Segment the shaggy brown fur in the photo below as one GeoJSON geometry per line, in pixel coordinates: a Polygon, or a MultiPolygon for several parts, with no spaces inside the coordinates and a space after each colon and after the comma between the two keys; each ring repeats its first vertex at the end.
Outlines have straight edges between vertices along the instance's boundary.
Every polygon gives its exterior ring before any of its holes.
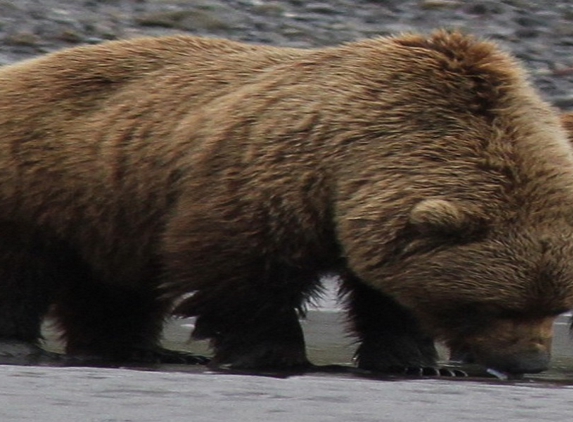
{"type": "Polygon", "coordinates": [[[332,271],[342,275],[351,321],[360,341],[357,357],[360,367],[379,370],[436,365],[433,340],[442,340],[459,353],[467,351],[480,363],[510,372],[532,372],[546,368],[551,337],[547,321],[573,306],[573,234],[573,159],[555,113],[532,91],[517,63],[493,45],[462,35],[439,32],[429,37],[415,35],[367,40],[320,50],[279,49],[187,37],[131,40],[69,50],[0,69],[0,291],[0,331],[6,342],[36,343],[40,321],[52,303],[70,354],[94,354],[123,359],[157,346],[163,317],[185,295],[175,312],[198,317],[194,337],[212,339],[215,363],[242,367],[292,367],[308,365],[298,318],[306,300],[319,289],[319,276],[332,271]]]}

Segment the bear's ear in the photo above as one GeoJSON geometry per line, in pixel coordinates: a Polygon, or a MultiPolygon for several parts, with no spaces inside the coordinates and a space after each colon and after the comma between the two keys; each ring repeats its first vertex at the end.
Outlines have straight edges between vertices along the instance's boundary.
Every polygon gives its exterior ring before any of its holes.
{"type": "Polygon", "coordinates": [[[415,205],[411,211],[409,217],[409,224],[420,233],[430,235],[467,236],[485,228],[485,221],[480,214],[479,210],[469,205],[441,199],[426,199],[415,205]]]}

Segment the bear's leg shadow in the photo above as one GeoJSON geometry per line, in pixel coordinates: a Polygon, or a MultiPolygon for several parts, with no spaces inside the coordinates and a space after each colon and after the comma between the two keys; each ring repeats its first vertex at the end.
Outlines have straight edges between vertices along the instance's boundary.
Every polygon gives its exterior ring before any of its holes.
{"type": "Polygon", "coordinates": [[[382,294],[364,283],[353,275],[349,274],[342,277],[341,296],[345,298],[352,331],[358,336],[359,345],[356,352],[355,359],[359,368],[386,373],[427,374],[438,375],[442,372],[437,367],[437,353],[433,339],[423,334],[420,330],[417,322],[410,312],[399,305],[392,299],[382,294]]]}

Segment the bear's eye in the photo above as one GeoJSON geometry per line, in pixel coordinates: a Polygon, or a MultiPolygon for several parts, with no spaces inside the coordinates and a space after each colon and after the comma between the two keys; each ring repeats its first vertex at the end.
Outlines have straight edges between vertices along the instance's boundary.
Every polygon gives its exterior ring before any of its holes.
{"type": "Polygon", "coordinates": [[[406,258],[412,255],[416,255],[425,254],[430,252],[437,247],[439,247],[439,245],[429,242],[425,239],[416,239],[404,244],[399,250],[399,254],[402,258],[406,258]]]}
{"type": "Polygon", "coordinates": [[[448,309],[443,309],[435,316],[454,331],[461,333],[469,333],[476,334],[487,327],[491,325],[492,321],[499,318],[500,310],[488,304],[478,303],[464,303],[466,304],[454,305],[448,309]]]}
{"type": "Polygon", "coordinates": [[[396,255],[403,259],[411,256],[427,254],[433,252],[442,251],[448,248],[455,247],[463,244],[467,244],[478,241],[478,238],[463,237],[449,235],[439,236],[420,235],[410,236],[412,235],[403,237],[401,242],[398,242],[395,255],[396,255]]]}
{"type": "Polygon", "coordinates": [[[513,318],[521,316],[525,313],[524,312],[505,308],[497,304],[489,302],[474,302],[468,302],[455,304],[449,309],[448,318],[457,318],[464,319],[467,321],[480,321],[501,318],[513,318]]]}
{"type": "Polygon", "coordinates": [[[436,251],[441,251],[447,248],[481,242],[487,237],[488,231],[484,228],[483,230],[470,232],[443,232],[421,231],[419,226],[409,223],[402,230],[398,236],[395,244],[394,255],[396,258],[403,259],[413,255],[421,255],[436,251]]]}

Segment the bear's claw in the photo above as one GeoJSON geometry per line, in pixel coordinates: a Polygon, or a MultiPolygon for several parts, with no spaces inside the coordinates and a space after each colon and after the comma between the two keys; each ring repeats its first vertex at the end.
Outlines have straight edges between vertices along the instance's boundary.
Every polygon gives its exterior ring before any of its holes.
{"type": "Polygon", "coordinates": [[[407,367],[403,369],[402,373],[409,376],[434,377],[468,377],[467,373],[461,370],[452,368],[438,367],[407,367]]]}

